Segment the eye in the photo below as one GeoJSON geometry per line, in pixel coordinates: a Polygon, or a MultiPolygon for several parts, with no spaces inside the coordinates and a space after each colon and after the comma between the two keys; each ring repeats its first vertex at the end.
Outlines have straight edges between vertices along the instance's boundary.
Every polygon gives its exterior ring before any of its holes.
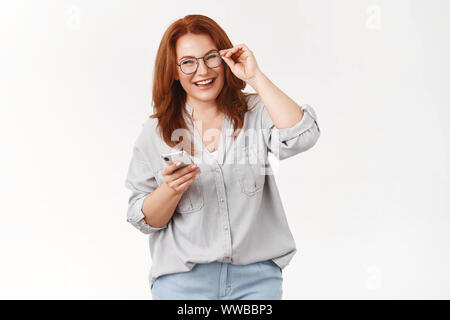
{"type": "Polygon", "coordinates": [[[184,65],[189,64],[194,64],[195,63],[193,59],[187,59],[189,60],[185,60],[180,63],[184,65]]]}
{"type": "Polygon", "coordinates": [[[213,59],[218,57],[218,54],[215,53],[210,55],[207,57],[207,60],[213,59]]]}

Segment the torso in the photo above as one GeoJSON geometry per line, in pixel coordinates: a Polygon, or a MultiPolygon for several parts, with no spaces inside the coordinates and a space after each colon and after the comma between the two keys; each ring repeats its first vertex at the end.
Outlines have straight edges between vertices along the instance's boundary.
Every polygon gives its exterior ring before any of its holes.
{"type": "Polygon", "coordinates": [[[221,132],[222,130],[222,126],[224,114],[222,113],[220,116],[210,121],[203,121],[202,124],[202,128],[201,137],[203,141],[204,146],[208,149],[209,152],[213,152],[217,150],[219,144],[221,132]],[[209,133],[210,134],[206,137],[203,135],[210,129],[215,129],[213,132],[209,133]],[[216,135],[216,130],[220,133],[216,135]]]}

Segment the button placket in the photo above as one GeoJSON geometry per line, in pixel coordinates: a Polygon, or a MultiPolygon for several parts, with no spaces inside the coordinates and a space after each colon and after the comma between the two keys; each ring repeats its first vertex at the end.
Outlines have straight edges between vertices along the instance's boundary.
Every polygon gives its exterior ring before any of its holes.
{"type": "Polygon", "coordinates": [[[216,178],[215,179],[217,195],[219,202],[219,213],[223,220],[224,239],[225,255],[224,262],[231,262],[231,253],[232,249],[230,229],[228,215],[228,210],[226,202],[224,179],[221,168],[217,165],[215,170],[214,168],[216,178]]]}

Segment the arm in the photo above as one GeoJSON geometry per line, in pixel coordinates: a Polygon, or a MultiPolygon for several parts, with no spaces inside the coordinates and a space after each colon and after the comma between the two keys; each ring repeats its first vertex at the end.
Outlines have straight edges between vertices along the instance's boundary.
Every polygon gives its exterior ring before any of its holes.
{"type": "Polygon", "coordinates": [[[195,165],[189,165],[179,169],[180,162],[167,165],[162,172],[164,179],[163,183],[151,194],[147,196],[143,204],[142,210],[146,218],[148,224],[159,226],[166,226],[169,221],[172,217],[175,209],[182,196],[194,181],[197,175],[200,171],[199,167],[195,165]]]}
{"type": "Polygon", "coordinates": [[[142,232],[146,234],[158,231],[167,227],[167,223],[171,218],[182,195],[176,193],[164,183],[158,186],[153,171],[148,164],[140,159],[141,155],[136,147],[129,167],[127,177],[124,185],[132,192],[128,202],[127,221],[142,232]]]}
{"type": "Polygon", "coordinates": [[[271,81],[267,76],[258,69],[255,76],[250,80],[248,82],[251,87],[258,93],[274,124],[277,129],[290,128],[303,119],[303,113],[300,107],[274,84],[271,81]]]}
{"type": "Polygon", "coordinates": [[[259,100],[262,105],[259,116],[260,118],[263,137],[268,149],[277,159],[282,160],[307,150],[314,146],[320,135],[320,130],[317,120],[317,116],[313,108],[306,104],[300,107],[271,82],[265,75],[258,71],[255,77],[250,80],[249,84],[257,91],[259,100]]]}
{"type": "Polygon", "coordinates": [[[146,223],[157,228],[165,227],[172,217],[174,213],[176,207],[182,197],[182,193],[177,193],[172,189],[165,183],[163,183],[151,193],[145,197],[142,208],[142,211],[145,217],[144,219],[146,223]]]}
{"type": "Polygon", "coordinates": [[[316,142],[320,134],[320,130],[317,123],[317,118],[314,111],[310,106],[300,107],[268,79],[259,68],[252,51],[243,43],[232,48],[220,50],[220,54],[235,76],[244,81],[254,88],[263,106],[259,108],[258,116],[261,124],[262,134],[268,150],[281,160],[311,148],[316,142]]]}
{"type": "Polygon", "coordinates": [[[195,179],[196,175],[201,170],[197,167],[187,166],[176,171],[178,164],[167,165],[163,170],[164,181],[159,186],[156,180],[154,171],[150,165],[150,161],[146,158],[144,150],[148,151],[147,154],[152,153],[151,147],[146,144],[147,137],[143,130],[135,144],[125,183],[125,186],[132,191],[128,204],[127,221],[144,233],[148,234],[165,228],[172,217],[177,206],[183,194],[189,187],[195,179]]]}

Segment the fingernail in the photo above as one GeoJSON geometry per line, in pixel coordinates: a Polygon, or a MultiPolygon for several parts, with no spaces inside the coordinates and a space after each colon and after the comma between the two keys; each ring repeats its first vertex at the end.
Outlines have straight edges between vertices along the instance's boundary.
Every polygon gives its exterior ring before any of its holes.
{"type": "Polygon", "coordinates": [[[196,168],[196,165],[192,165],[191,168],[196,168]]]}
{"type": "Polygon", "coordinates": [[[182,162],[178,162],[177,161],[176,166],[179,166],[181,163],[182,162]]]}

